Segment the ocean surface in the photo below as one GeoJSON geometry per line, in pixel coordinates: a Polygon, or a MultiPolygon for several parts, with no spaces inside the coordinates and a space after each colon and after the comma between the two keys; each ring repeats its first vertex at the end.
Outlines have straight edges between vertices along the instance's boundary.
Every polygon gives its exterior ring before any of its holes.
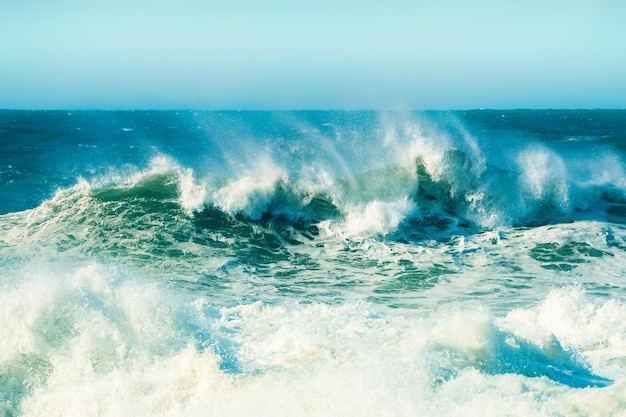
{"type": "Polygon", "coordinates": [[[451,112],[193,112],[0,111],[0,416],[356,416],[360,417],[443,416],[626,416],[626,110],[478,110],[451,112]]]}

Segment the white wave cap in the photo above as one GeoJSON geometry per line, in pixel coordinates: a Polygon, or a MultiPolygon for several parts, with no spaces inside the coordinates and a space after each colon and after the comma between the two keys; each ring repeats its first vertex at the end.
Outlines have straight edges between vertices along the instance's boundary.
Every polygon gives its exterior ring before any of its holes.
{"type": "Polygon", "coordinates": [[[341,228],[341,232],[348,236],[370,236],[378,234],[384,235],[395,231],[402,221],[406,218],[409,213],[415,209],[415,204],[406,197],[400,200],[387,202],[375,200],[367,203],[367,204],[349,208],[347,217],[344,224],[341,228]]]}
{"type": "Polygon", "coordinates": [[[518,156],[518,164],[521,171],[521,181],[524,188],[536,202],[543,203],[554,204],[565,211],[569,211],[570,205],[568,175],[564,161],[556,154],[546,149],[533,147],[523,152],[518,156]]]}
{"type": "Polygon", "coordinates": [[[238,214],[242,214],[254,220],[258,220],[267,209],[275,193],[277,183],[281,180],[286,180],[287,177],[285,171],[269,160],[260,160],[256,166],[243,176],[236,179],[232,180],[212,193],[210,197],[212,203],[227,213],[233,215],[238,214]]]}
{"type": "Polygon", "coordinates": [[[180,170],[179,175],[179,181],[180,195],[179,199],[182,207],[188,214],[202,210],[202,209],[206,203],[208,195],[207,184],[196,180],[192,169],[188,168],[189,169],[180,170]]]}

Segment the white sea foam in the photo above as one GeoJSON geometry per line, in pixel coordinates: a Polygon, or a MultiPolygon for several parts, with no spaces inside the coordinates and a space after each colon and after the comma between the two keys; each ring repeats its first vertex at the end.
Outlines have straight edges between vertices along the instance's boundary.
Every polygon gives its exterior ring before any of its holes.
{"type": "Polygon", "coordinates": [[[32,278],[0,291],[1,368],[4,374],[1,406],[4,413],[19,409],[22,416],[79,414],[89,416],[137,415],[142,416],[190,415],[399,416],[422,414],[449,416],[496,416],[507,410],[508,415],[595,415],[620,410],[626,386],[623,374],[626,327],[622,320],[624,306],[614,301],[594,302],[578,289],[554,290],[540,305],[516,309],[501,317],[468,304],[441,306],[424,315],[407,316],[382,314],[371,304],[360,302],[338,305],[286,303],[274,306],[257,303],[213,310],[210,297],[180,296],[163,287],[148,284],[114,268],[91,264],[72,270],[38,268],[25,270],[32,278]],[[577,376],[582,384],[598,375],[616,380],[608,387],[580,390],[568,386],[567,374],[573,370],[584,373],[577,376]],[[12,320],[17,311],[22,319],[18,322],[12,320]]]}
{"type": "Polygon", "coordinates": [[[284,172],[275,166],[267,165],[257,172],[249,174],[233,180],[211,194],[211,202],[225,212],[232,215],[241,214],[252,219],[258,220],[267,209],[276,190],[277,182],[284,177],[284,172]]]}
{"type": "Polygon", "coordinates": [[[535,201],[537,205],[553,204],[560,208],[565,212],[570,211],[570,199],[568,179],[568,174],[563,160],[553,153],[547,150],[538,148],[527,150],[521,153],[518,158],[518,163],[522,172],[521,178],[523,189],[527,191],[531,197],[531,201],[535,201]]]}
{"type": "Polygon", "coordinates": [[[200,211],[204,208],[208,198],[208,193],[207,184],[194,178],[193,170],[189,169],[184,169],[180,174],[179,184],[180,194],[179,201],[184,210],[189,214],[200,211]]]}
{"type": "Polygon", "coordinates": [[[372,201],[362,206],[350,207],[347,210],[348,213],[344,224],[339,226],[340,233],[352,237],[365,237],[388,234],[396,230],[399,224],[404,220],[411,211],[415,209],[415,205],[406,198],[396,201],[388,202],[376,201],[372,201]]]}
{"type": "Polygon", "coordinates": [[[534,309],[515,309],[504,318],[500,323],[526,339],[530,340],[539,345],[545,345],[555,336],[563,346],[584,353],[585,357],[598,369],[603,371],[607,376],[617,378],[622,371],[620,366],[626,366],[626,330],[622,319],[626,313],[626,306],[616,300],[610,300],[598,305],[588,300],[584,291],[576,287],[554,290],[534,309]],[[621,365],[617,367],[609,366],[612,363],[621,365]]]}

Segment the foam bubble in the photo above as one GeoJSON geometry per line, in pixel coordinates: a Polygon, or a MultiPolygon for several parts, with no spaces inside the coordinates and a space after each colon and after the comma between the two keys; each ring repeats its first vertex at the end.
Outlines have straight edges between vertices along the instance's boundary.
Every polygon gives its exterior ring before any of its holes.
{"type": "Polygon", "coordinates": [[[211,350],[194,343],[195,339],[186,327],[193,323],[185,316],[187,307],[155,285],[134,281],[116,269],[91,264],[66,273],[43,264],[44,269],[32,268],[25,270],[33,276],[14,288],[0,291],[0,336],[1,346],[0,367],[10,373],[8,380],[0,380],[3,404],[9,414],[21,409],[21,415],[127,415],[170,414],[212,391],[211,386],[224,375],[220,369],[221,359],[211,350]]]}
{"type": "Polygon", "coordinates": [[[362,206],[352,207],[348,208],[348,214],[345,223],[341,228],[341,232],[349,236],[370,236],[378,234],[386,235],[396,230],[399,225],[416,206],[406,198],[396,201],[387,202],[379,201],[372,201],[362,206]]]}
{"type": "Polygon", "coordinates": [[[553,204],[565,212],[569,212],[570,206],[568,176],[564,161],[557,155],[545,149],[537,148],[531,148],[519,154],[518,163],[522,172],[521,179],[523,186],[537,206],[548,204],[553,204]]]}
{"type": "Polygon", "coordinates": [[[194,177],[193,169],[185,169],[180,172],[179,186],[180,190],[179,200],[182,207],[188,214],[202,210],[207,202],[208,194],[207,184],[201,181],[197,181],[194,177]]]}
{"type": "Polygon", "coordinates": [[[441,305],[421,315],[384,314],[367,302],[348,302],[340,305],[284,303],[273,305],[258,303],[213,309],[210,296],[182,296],[169,287],[153,285],[116,268],[93,263],[71,268],[24,268],[31,278],[0,290],[0,367],[3,373],[0,408],[6,414],[63,416],[67,415],[245,415],[304,416],[353,415],[365,416],[456,415],[475,416],[496,415],[506,408],[510,415],[552,415],[563,410],[573,410],[581,403],[574,391],[585,384],[610,384],[590,370],[599,369],[617,382],[604,388],[581,391],[588,404],[602,404],[601,410],[619,410],[625,389],[620,364],[610,356],[624,351],[623,307],[615,303],[593,304],[580,291],[555,291],[539,306],[516,310],[500,318],[471,305],[441,305]],[[588,357],[593,368],[584,365],[588,357]]]}
{"type": "Polygon", "coordinates": [[[254,171],[232,180],[212,193],[211,200],[213,204],[231,215],[242,214],[252,219],[258,220],[267,209],[274,195],[278,181],[287,179],[284,170],[269,161],[259,161],[258,165],[254,171]]]}
{"type": "MultiPolygon", "coordinates": [[[[620,363],[626,350],[626,330],[621,319],[626,312],[624,305],[615,300],[609,300],[601,304],[594,303],[587,299],[585,292],[578,287],[555,290],[552,291],[540,305],[532,309],[516,309],[509,313],[501,322],[504,327],[511,329],[525,338],[539,344],[546,344],[555,337],[565,346],[571,349],[584,351],[587,358],[598,368],[605,369],[608,363],[613,362],[620,363]]],[[[616,370],[607,368],[606,372],[612,373],[616,370]]]]}

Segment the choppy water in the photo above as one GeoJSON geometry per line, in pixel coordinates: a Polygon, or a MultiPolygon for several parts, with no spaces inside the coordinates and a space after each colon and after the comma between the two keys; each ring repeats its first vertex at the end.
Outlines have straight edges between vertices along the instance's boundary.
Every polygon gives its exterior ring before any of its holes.
{"type": "Polygon", "coordinates": [[[550,111],[392,112],[0,112],[0,416],[111,415],[436,416],[601,416],[626,414],[626,111],[550,111]]]}

